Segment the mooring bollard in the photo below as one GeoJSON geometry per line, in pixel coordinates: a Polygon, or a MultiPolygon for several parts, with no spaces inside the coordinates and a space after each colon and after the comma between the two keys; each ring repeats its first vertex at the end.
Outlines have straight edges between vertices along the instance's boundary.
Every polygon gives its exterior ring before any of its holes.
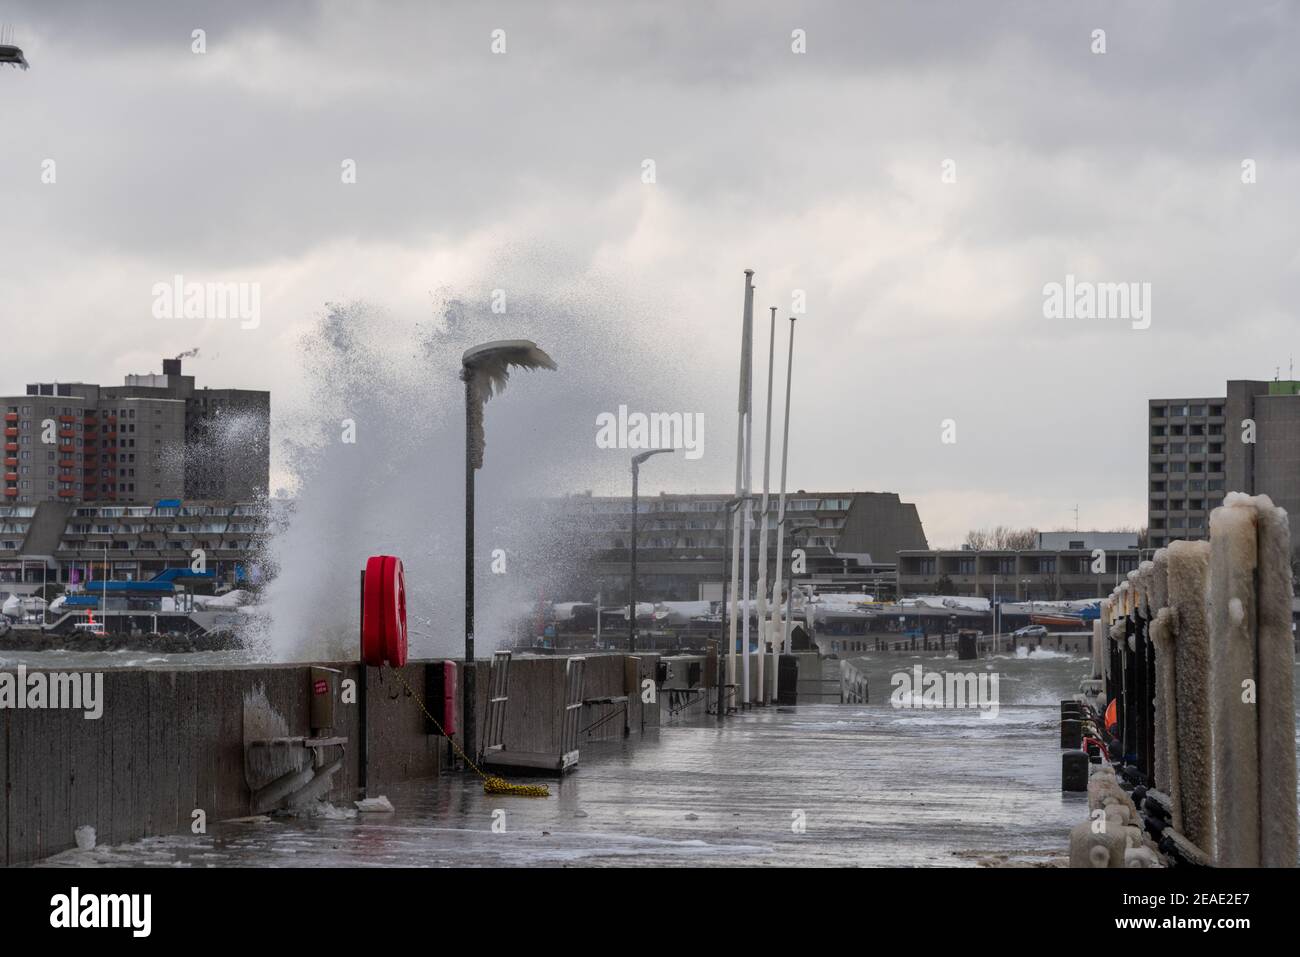
{"type": "Polygon", "coordinates": [[[1068,749],[1080,749],[1082,740],[1082,722],[1074,718],[1066,718],[1061,721],[1061,747],[1068,749]]]}
{"type": "Polygon", "coordinates": [[[1062,790],[1076,792],[1087,791],[1089,771],[1089,759],[1087,754],[1080,750],[1069,750],[1062,753],[1062,790]]]}

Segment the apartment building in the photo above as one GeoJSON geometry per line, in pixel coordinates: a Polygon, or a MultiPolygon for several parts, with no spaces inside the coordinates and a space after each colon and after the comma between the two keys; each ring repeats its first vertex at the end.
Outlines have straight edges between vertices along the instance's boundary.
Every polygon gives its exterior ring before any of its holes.
{"type": "Polygon", "coordinates": [[[1292,515],[1300,514],[1300,381],[1229,380],[1224,396],[1149,400],[1148,543],[1157,548],[1177,539],[1204,540],[1209,536],[1209,513],[1220,504],[1226,491],[1267,494],[1292,515]]]}
{"type": "Polygon", "coordinates": [[[181,359],[163,359],[163,374],[129,375],[122,386],[108,387],[82,382],[28,383],[24,395],[0,397],[4,431],[2,498],[5,505],[34,505],[47,501],[120,503],[140,506],[171,498],[251,499],[265,494],[269,481],[269,393],[261,391],[197,389],[193,376],[182,375],[181,359]]]}
{"type": "Polygon", "coordinates": [[[271,512],[266,502],[211,502],[162,500],[152,506],[78,505],[53,500],[33,505],[0,506],[0,600],[12,594],[31,594],[47,583],[60,584],[73,590],[90,580],[146,581],[169,569],[190,568],[196,550],[202,550],[205,566],[217,582],[235,585],[259,577],[259,557],[271,528],[271,512]]]}

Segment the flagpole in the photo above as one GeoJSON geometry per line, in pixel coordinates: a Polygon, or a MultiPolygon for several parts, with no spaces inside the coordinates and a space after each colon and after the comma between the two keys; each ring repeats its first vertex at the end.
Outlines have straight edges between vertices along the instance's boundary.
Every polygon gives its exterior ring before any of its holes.
{"type": "MultiPolygon", "coordinates": [[[[779,657],[785,650],[788,615],[782,616],[781,590],[782,584],[782,564],[784,560],[784,528],[786,497],[786,483],[789,443],[789,428],[794,330],[795,317],[791,316],[785,397],[785,409],[777,526],[777,550],[775,580],[773,591],[773,599],[776,606],[774,622],[773,661],[773,699],[778,700],[779,657]]],[[[792,574],[786,587],[790,588],[792,584],[792,574]]]]}
{"type": "MultiPolygon", "coordinates": [[[[745,288],[743,314],[737,430],[737,450],[735,484],[736,498],[743,496],[745,475],[743,467],[745,439],[745,422],[748,411],[747,403],[751,332],[752,328],[753,270],[748,268],[745,273],[745,288]]],[[[729,612],[729,638],[727,675],[729,684],[735,687],[737,683],[737,643],[741,535],[740,522],[735,522],[732,531],[732,555],[731,598],[729,612]]]]}
{"type": "Polygon", "coordinates": [[[760,510],[760,528],[758,554],[760,563],[759,568],[757,600],[758,648],[757,671],[757,697],[760,704],[767,704],[765,676],[766,639],[768,632],[767,616],[768,554],[768,517],[769,509],[771,428],[774,364],[775,324],[776,306],[770,308],[769,363],[767,374],[767,400],[765,420],[765,438],[763,472],[763,493],[760,510]]]}

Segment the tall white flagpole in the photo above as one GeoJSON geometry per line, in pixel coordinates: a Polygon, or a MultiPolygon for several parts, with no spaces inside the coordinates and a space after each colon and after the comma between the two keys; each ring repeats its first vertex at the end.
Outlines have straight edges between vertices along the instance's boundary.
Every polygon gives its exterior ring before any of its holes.
{"type": "MultiPolygon", "coordinates": [[[[751,356],[750,344],[752,335],[753,270],[745,270],[745,292],[743,316],[739,390],[735,489],[737,499],[744,494],[745,473],[743,467],[746,437],[745,424],[748,413],[749,383],[751,356]]],[[[737,650],[738,610],[740,582],[741,538],[740,522],[733,521],[732,541],[732,572],[729,616],[728,681],[734,688],[737,683],[737,650]]]]}
{"type": "Polygon", "coordinates": [[[751,534],[753,522],[752,471],[752,347],[753,290],[752,286],[748,291],[746,317],[746,395],[744,401],[746,410],[743,473],[743,482],[745,499],[744,508],[742,588],[745,603],[745,609],[742,620],[743,680],[744,687],[743,702],[747,707],[752,701],[751,689],[750,614],[753,605],[751,591],[751,534]]]}
{"type": "Polygon", "coordinates": [[[765,676],[766,639],[768,634],[767,612],[768,558],[768,516],[769,512],[771,428],[774,363],[775,325],[776,306],[771,309],[769,348],[769,365],[767,375],[767,400],[765,420],[765,437],[763,475],[763,493],[760,510],[760,528],[758,554],[760,563],[758,577],[757,600],[758,649],[757,672],[757,695],[759,704],[767,704],[765,676]]]}
{"type": "MultiPolygon", "coordinates": [[[[790,331],[785,398],[785,410],[777,526],[777,553],[773,599],[775,606],[773,632],[773,699],[778,700],[779,656],[785,651],[786,623],[782,615],[782,564],[784,560],[784,526],[786,495],[786,483],[789,443],[789,428],[794,330],[795,316],[790,318],[790,331]]],[[[790,587],[792,580],[785,587],[790,587]]]]}

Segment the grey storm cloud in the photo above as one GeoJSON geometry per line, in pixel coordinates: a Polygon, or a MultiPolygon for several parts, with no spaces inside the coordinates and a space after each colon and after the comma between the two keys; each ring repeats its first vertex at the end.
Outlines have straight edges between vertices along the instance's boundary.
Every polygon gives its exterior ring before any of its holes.
{"type": "MultiPolygon", "coordinates": [[[[800,357],[810,388],[795,398],[803,456],[791,472],[806,487],[890,488],[920,502],[932,539],[951,540],[965,524],[1062,521],[1077,500],[1098,522],[1141,522],[1146,511],[1141,407],[1150,394],[1211,394],[1228,378],[1270,376],[1293,351],[1300,262],[1296,103],[1300,98],[1300,9],[1286,2],[1023,3],[598,4],[594,3],[17,3],[4,6],[33,69],[0,72],[1,172],[7,228],[0,233],[0,314],[6,327],[7,376],[69,375],[67,353],[23,319],[52,322],[100,350],[79,377],[108,379],[198,345],[212,375],[250,387],[273,377],[287,401],[306,390],[291,374],[300,334],[326,302],[357,296],[416,312],[445,284],[458,296],[525,287],[536,302],[572,294],[658,347],[642,366],[694,386],[693,406],[724,416],[733,391],[741,268],[757,268],[760,313],[805,288],[810,302],[800,357]],[[256,338],[218,326],[159,328],[141,290],[176,273],[259,278],[269,319],[256,338]],[[1147,333],[1043,319],[1041,288],[1069,273],[1154,284],[1155,320],[1147,333]],[[959,417],[959,445],[939,446],[939,420],[959,417]],[[1036,461],[1034,477],[1003,471],[1019,455],[1036,461]],[[844,409],[863,412],[861,429],[845,440],[844,409]],[[1256,160],[1260,182],[1244,187],[1239,164],[1256,160]],[[506,30],[507,55],[491,55],[490,32],[506,30]],[[340,186],[340,163],[357,162],[357,184],[340,186]],[[57,161],[57,187],[40,181],[44,159],[57,161]],[[1089,52],[1092,30],[1106,30],[1107,53],[1089,52]],[[642,160],[655,160],[656,185],[640,183],[642,160]],[[943,160],[956,162],[957,184],[939,182],[943,160]],[[193,29],[206,31],[207,53],[190,52],[193,29]],[[806,31],[807,54],[791,54],[794,29],[806,31]]],[[[726,488],[725,423],[718,421],[715,465],[669,473],[678,487],[726,488]]]]}

